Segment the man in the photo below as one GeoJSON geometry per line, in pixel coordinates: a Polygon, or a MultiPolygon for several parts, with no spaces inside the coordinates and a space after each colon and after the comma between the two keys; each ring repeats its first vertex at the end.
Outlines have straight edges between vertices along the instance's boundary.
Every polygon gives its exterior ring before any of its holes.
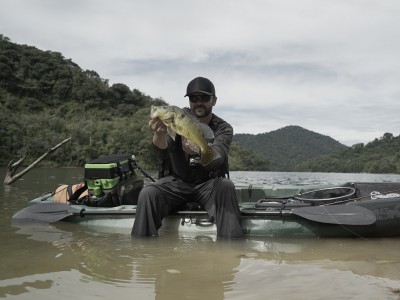
{"type": "Polygon", "coordinates": [[[160,179],[156,182],[146,185],[142,190],[139,196],[135,221],[132,231],[132,236],[158,236],[158,230],[162,224],[162,219],[172,211],[180,209],[190,202],[196,202],[207,211],[210,218],[216,222],[217,228],[217,237],[222,238],[242,238],[243,234],[240,224],[240,218],[241,214],[239,209],[234,185],[229,179],[224,177],[227,173],[228,163],[228,154],[233,136],[232,126],[211,112],[217,101],[214,85],[208,78],[197,77],[188,84],[186,94],[189,98],[191,112],[203,123],[208,125],[214,133],[214,138],[212,142],[212,148],[219,154],[216,159],[204,166],[200,164],[194,152],[190,149],[188,141],[177,134],[174,141],[167,133],[167,128],[159,118],[150,119],[149,126],[154,131],[153,144],[161,160],[168,158],[170,175],[160,179]]]}

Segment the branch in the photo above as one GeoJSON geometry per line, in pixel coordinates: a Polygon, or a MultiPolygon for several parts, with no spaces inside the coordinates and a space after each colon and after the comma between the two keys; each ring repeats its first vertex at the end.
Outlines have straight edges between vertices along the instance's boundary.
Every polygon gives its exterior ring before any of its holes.
{"type": "Polygon", "coordinates": [[[72,138],[68,138],[61,142],[55,146],[47,150],[47,152],[45,153],[35,161],[29,166],[19,173],[15,174],[15,173],[24,160],[26,156],[25,156],[17,161],[13,160],[10,161],[7,167],[7,172],[6,176],[4,180],[4,184],[10,184],[12,183],[24,175],[28,172],[33,168],[48,155],[53,152],[71,139],[72,138]]]}

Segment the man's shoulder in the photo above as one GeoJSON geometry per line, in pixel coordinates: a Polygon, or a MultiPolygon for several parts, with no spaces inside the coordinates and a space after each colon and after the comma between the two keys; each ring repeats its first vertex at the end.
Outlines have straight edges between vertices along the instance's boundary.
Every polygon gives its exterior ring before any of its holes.
{"type": "Polygon", "coordinates": [[[212,126],[213,131],[216,132],[233,135],[233,128],[228,122],[214,114],[213,113],[212,123],[211,128],[212,126]]]}
{"type": "Polygon", "coordinates": [[[214,125],[219,126],[227,126],[232,127],[228,122],[218,116],[213,113],[212,123],[213,121],[214,125]]]}

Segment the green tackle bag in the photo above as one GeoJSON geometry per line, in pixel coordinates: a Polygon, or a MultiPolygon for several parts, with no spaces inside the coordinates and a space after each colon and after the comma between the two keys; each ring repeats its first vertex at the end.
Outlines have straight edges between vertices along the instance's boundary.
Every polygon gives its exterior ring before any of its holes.
{"type": "Polygon", "coordinates": [[[139,193],[144,184],[143,179],[138,179],[135,170],[137,166],[133,156],[124,154],[116,154],[114,155],[102,156],[85,164],[84,178],[88,188],[92,206],[105,206],[132,205],[136,205],[139,193]],[[106,202],[103,204],[97,201],[101,201],[106,202]]]}

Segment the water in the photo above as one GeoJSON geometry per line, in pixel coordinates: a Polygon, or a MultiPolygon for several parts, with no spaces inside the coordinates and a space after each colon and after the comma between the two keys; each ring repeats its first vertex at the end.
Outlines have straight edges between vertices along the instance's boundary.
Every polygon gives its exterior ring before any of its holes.
{"type": "MultiPolygon", "coordinates": [[[[58,184],[78,182],[83,169],[35,169],[10,186],[0,185],[0,240],[0,298],[17,299],[129,299],[400,299],[400,238],[374,239],[333,239],[251,238],[240,241],[216,241],[206,237],[194,238],[179,238],[172,232],[157,239],[135,239],[123,234],[105,234],[79,225],[60,222],[53,225],[20,227],[11,227],[11,216],[32,198],[52,189],[58,184]]],[[[297,183],[318,184],[337,184],[350,181],[400,181],[400,175],[251,172],[231,172],[231,178],[237,184],[293,184],[297,183]]],[[[5,169],[0,169],[1,174],[5,174],[5,169]]]]}

